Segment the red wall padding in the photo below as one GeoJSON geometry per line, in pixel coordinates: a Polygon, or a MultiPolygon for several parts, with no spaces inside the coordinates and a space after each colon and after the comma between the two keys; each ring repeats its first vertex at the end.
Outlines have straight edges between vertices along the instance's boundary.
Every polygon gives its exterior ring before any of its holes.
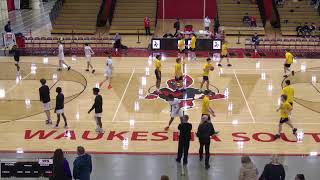
{"type": "MultiPolygon", "coordinates": [[[[159,19],[163,18],[163,1],[164,1],[165,5],[164,4],[165,11],[164,13],[165,19],[173,19],[177,18],[184,19],[202,19],[204,11],[203,13],[204,0],[163,0],[158,0],[158,17],[159,19]]],[[[216,15],[216,0],[205,0],[206,4],[206,14],[211,19],[215,17],[216,15]]]]}
{"type": "Polygon", "coordinates": [[[14,0],[7,0],[7,7],[9,12],[15,10],[14,0]]]}
{"type": "Polygon", "coordinates": [[[266,19],[271,19],[272,17],[272,0],[264,0],[264,6],[266,19]]]}

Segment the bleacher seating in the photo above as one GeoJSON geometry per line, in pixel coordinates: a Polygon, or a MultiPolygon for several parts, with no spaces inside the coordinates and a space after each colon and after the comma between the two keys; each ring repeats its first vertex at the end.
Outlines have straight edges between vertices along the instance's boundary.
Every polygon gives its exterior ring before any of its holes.
{"type": "MultiPolygon", "coordinates": [[[[259,49],[271,49],[275,50],[280,49],[287,49],[285,48],[300,50],[304,50],[308,49],[313,50],[320,50],[320,40],[318,37],[315,37],[311,38],[260,38],[260,42],[258,46],[256,47],[259,49]]],[[[253,49],[254,47],[252,41],[251,43],[251,39],[247,38],[249,39],[246,39],[245,46],[246,49],[253,49]]]]}
{"type": "Polygon", "coordinates": [[[51,33],[56,34],[72,34],[70,33],[79,34],[95,34],[96,30],[97,15],[101,4],[100,0],[66,0],[55,21],[51,33]]]}
{"type": "Polygon", "coordinates": [[[241,1],[241,4],[237,4],[236,1],[232,0],[217,0],[218,13],[220,24],[224,30],[226,35],[238,35],[240,31],[240,35],[253,35],[251,34],[257,33],[260,35],[264,35],[265,33],[257,4],[253,4],[249,1],[241,1]],[[243,24],[242,19],[243,17],[247,12],[249,16],[255,16],[257,21],[257,27],[248,27],[248,25],[243,24]]]}
{"type": "Polygon", "coordinates": [[[118,33],[123,34],[137,34],[139,28],[140,32],[140,33],[144,33],[144,19],[147,15],[150,19],[151,23],[150,30],[152,35],[154,33],[156,16],[156,11],[157,5],[155,0],[138,0],[134,1],[130,0],[117,0],[115,7],[112,23],[109,33],[112,34],[118,33]]]}
{"type": "Polygon", "coordinates": [[[318,28],[320,24],[320,18],[319,14],[309,3],[309,1],[299,1],[295,2],[291,1],[285,1],[285,3],[282,7],[278,7],[278,11],[280,16],[281,24],[281,31],[282,35],[297,35],[296,28],[298,26],[307,22],[309,23],[309,26],[313,21],[318,28]]]}
{"type": "MultiPolygon", "coordinates": [[[[104,53],[107,49],[109,49],[113,47],[113,41],[114,41],[113,37],[99,37],[91,36],[93,37],[88,36],[82,37],[84,36],[78,36],[74,37],[65,37],[63,40],[66,55],[73,55],[71,54],[83,55],[84,53],[84,43],[89,43],[95,52],[96,55],[100,55],[104,53]]],[[[25,40],[26,48],[23,48],[23,55],[57,55],[57,50],[58,46],[57,43],[60,38],[56,37],[26,37],[25,40]]]]}

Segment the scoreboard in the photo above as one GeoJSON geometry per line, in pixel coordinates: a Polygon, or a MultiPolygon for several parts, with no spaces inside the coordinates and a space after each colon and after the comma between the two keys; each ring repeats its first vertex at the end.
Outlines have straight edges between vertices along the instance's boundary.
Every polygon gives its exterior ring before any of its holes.
{"type": "Polygon", "coordinates": [[[1,161],[1,178],[32,178],[47,177],[51,177],[53,173],[53,160],[51,159],[36,159],[34,160],[18,160],[20,161],[14,160],[9,160],[1,161]]]}
{"type": "MultiPolygon", "coordinates": [[[[172,38],[153,38],[151,41],[151,46],[152,50],[177,50],[178,48],[178,39],[172,38]]],[[[220,51],[221,49],[221,40],[215,39],[197,39],[196,44],[196,50],[209,51],[220,51]]],[[[186,48],[188,48],[190,44],[191,40],[190,39],[186,39],[185,42],[186,48]]]]}

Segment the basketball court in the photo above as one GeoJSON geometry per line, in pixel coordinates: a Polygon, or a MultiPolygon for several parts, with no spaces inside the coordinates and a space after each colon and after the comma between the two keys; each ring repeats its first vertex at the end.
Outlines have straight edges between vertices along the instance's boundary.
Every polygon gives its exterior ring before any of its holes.
{"type": "MultiPolygon", "coordinates": [[[[26,152],[50,152],[58,147],[68,151],[74,151],[79,144],[86,147],[87,151],[99,153],[152,154],[173,154],[177,152],[178,129],[179,119],[176,119],[168,131],[163,130],[170,118],[169,113],[170,109],[169,105],[165,100],[165,96],[171,93],[177,93],[171,88],[170,81],[173,77],[175,57],[163,57],[161,91],[165,92],[160,96],[154,94],[155,86],[154,65],[151,57],[113,57],[114,68],[112,83],[113,89],[108,90],[106,84],[99,89],[103,99],[103,125],[105,133],[99,135],[95,133],[95,122],[92,114],[87,113],[93,103],[94,97],[92,90],[103,78],[105,58],[99,57],[93,57],[93,65],[96,70],[95,75],[85,71],[85,59],[81,57],[68,57],[66,62],[73,67],[70,71],[57,72],[57,57],[21,57],[21,76],[17,75],[13,60],[9,57],[1,57],[0,70],[1,77],[0,84],[0,151],[5,152],[14,152],[18,150],[26,152]],[[55,106],[56,87],[61,86],[65,97],[65,112],[70,128],[66,131],[60,122],[60,129],[55,129],[51,126],[45,125],[45,115],[42,110],[42,105],[39,100],[38,90],[41,78],[47,79],[47,83],[51,90],[51,108],[55,106]]],[[[274,138],[279,120],[279,114],[276,110],[279,104],[279,99],[283,78],[283,59],[271,59],[233,58],[230,63],[234,66],[219,68],[215,64],[215,70],[210,73],[210,88],[216,94],[211,97],[210,105],[214,108],[216,115],[213,121],[216,130],[221,132],[212,138],[211,152],[215,154],[256,154],[311,155],[320,151],[319,142],[320,85],[316,82],[320,75],[320,62],[316,59],[296,59],[292,67],[296,72],[295,76],[289,76],[295,90],[295,100],[292,121],[298,129],[298,139],[293,135],[288,127],[284,126],[283,133],[278,141],[274,138]]],[[[195,61],[186,61],[185,71],[186,75],[185,87],[187,93],[183,94],[180,98],[193,126],[193,132],[196,132],[201,117],[201,95],[199,88],[202,78],[202,67],[205,62],[205,58],[199,58],[195,61]]],[[[194,136],[189,152],[198,153],[198,139],[194,136]]],[[[51,114],[54,123],[57,121],[52,109],[51,114]]]]}

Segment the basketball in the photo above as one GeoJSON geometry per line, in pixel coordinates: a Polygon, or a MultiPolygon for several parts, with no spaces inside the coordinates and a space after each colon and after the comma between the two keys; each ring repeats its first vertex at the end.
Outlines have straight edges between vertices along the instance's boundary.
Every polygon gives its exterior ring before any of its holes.
{"type": "Polygon", "coordinates": [[[210,66],[210,71],[213,71],[214,69],[213,65],[211,68],[210,66]]]}

